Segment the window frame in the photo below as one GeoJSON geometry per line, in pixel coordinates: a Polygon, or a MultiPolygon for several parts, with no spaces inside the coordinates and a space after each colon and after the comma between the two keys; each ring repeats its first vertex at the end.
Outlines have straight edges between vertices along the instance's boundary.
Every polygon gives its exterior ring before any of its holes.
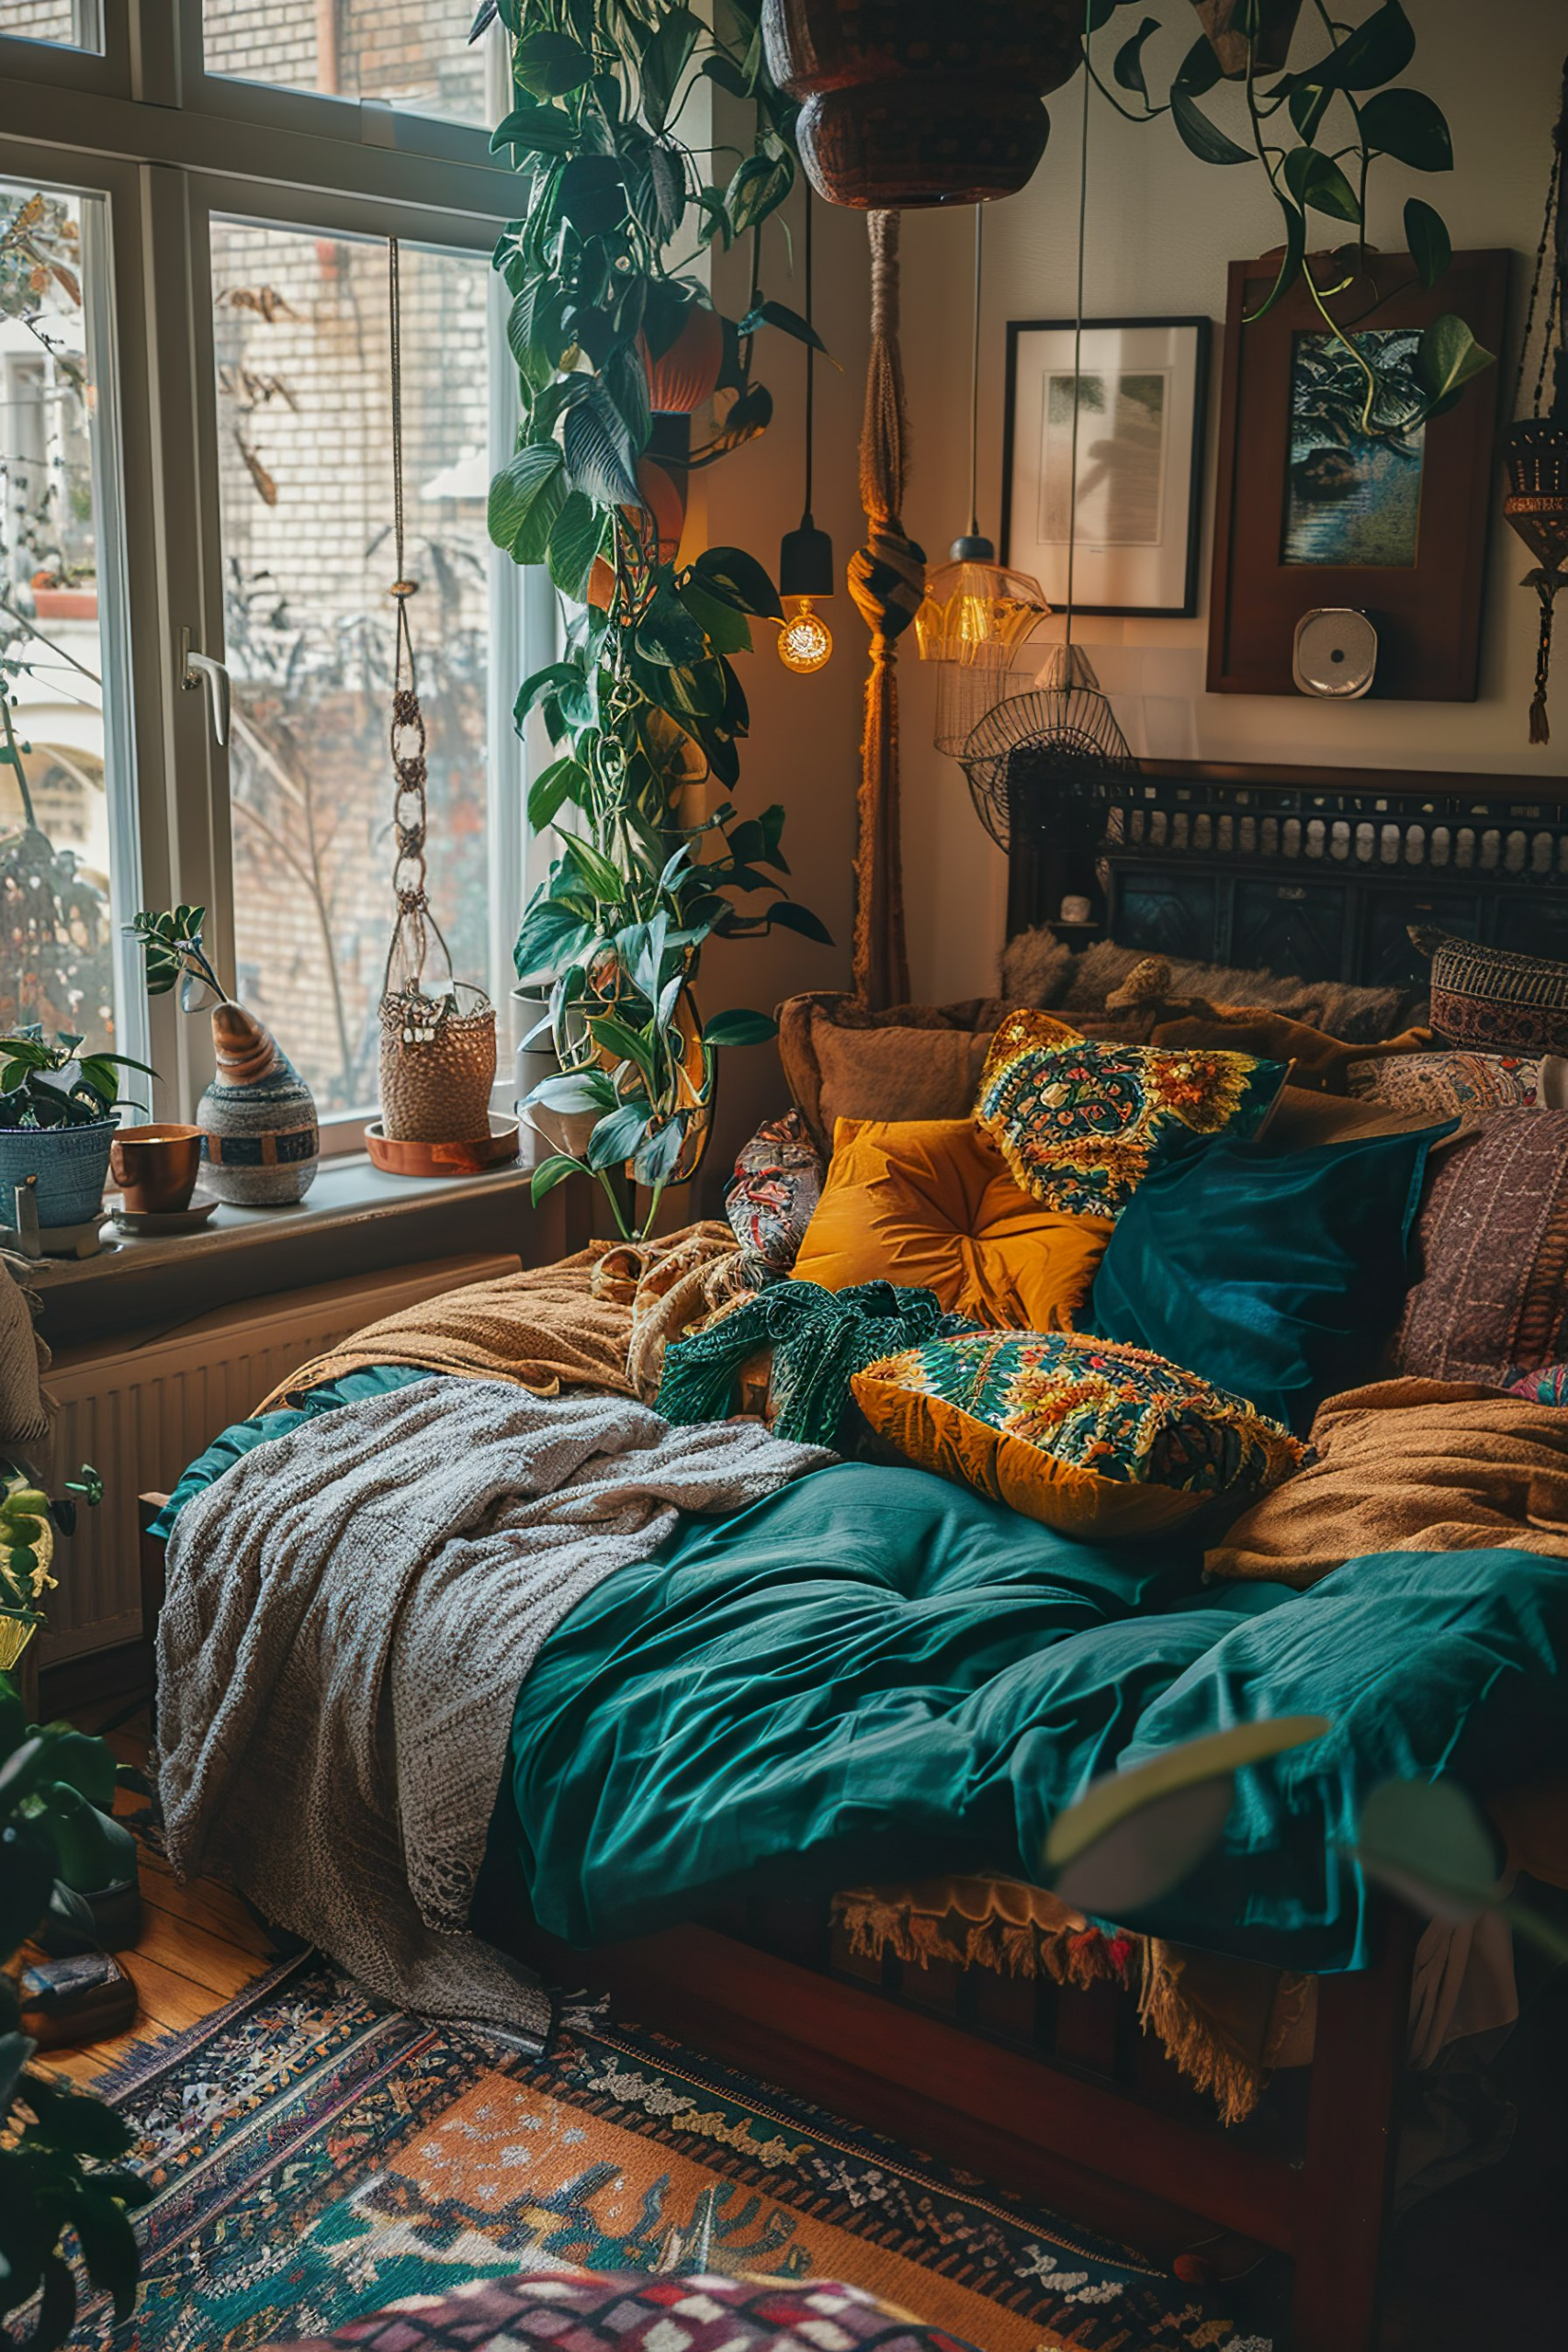
{"type": "Polygon", "coordinates": [[[101,46],[77,47],[0,31],[0,86],[13,79],[25,83],[48,82],[68,90],[129,94],[132,81],[131,9],[141,7],[138,0],[97,0],[95,11],[98,23],[101,46]]]}
{"type": "MultiPolygon", "coordinates": [[[[148,904],[200,903],[209,909],[209,945],[227,980],[233,975],[232,868],[227,753],[211,741],[204,695],[181,692],[181,632],[219,661],[224,650],[209,227],[211,215],[486,254],[524,205],[525,188],[479,128],[399,113],[389,106],[208,75],[201,61],[201,0],[105,0],[107,53],[94,55],[0,38],[0,163],[6,177],[47,179],[107,196],[112,245],[131,644],[131,849],[122,870],[148,904]]],[[[554,656],[558,627],[555,594],[544,571],[525,572],[491,549],[488,816],[491,871],[513,881],[491,893],[489,938],[498,1023],[498,1092],[510,1105],[509,1000],[503,984],[536,853],[525,815],[530,747],[516,733],[511,713],[518,678],[554,656]]],[[[163,1074],[176,1116],[189,1117],[213,1068],[207,1025],[122,983],[127,1035],[163,1074]]],[[[492,457],[510,448],[515,431],[518,392],[505,337],[506,288],[497,274],[490,285],[490,433],[492,457]]],[[[322,1121],[323,1154],[361,1150],[364,1112],[322,1121]]],[[[504,52],[492,46],[489,67],[492,107],[504,107],[510,79],[504,52]]]]}
{"type": "Polygon", "coordinates": [[[83,267],[84,330],[94,354],[95,404],[89,425],[94,481],[103,491],[103,513],[94,516],[98,577],[108,585],[99,606],[106,780],[112,780],[109,811],[111,903],[118,1048],[141,1060],[152,1060],[149,1001],[141,978],[139,955],[118,927],[141,899],[151,833],[141,787],[151,748],[141,720],[152,679],[151,664],[132,653],[131,609],[152,583],[132,552],[150,529],[145,413],[140,399],[141,374],[135,353],[126,350],[125,322],[136,316],[141,290],[136,252],[118,232],[122,209],[134,187],[124,168],[76,152],[33,148],[20,153],[0,138],[0,179],[101,203],[105,249],[101,266],[83,267]]]}

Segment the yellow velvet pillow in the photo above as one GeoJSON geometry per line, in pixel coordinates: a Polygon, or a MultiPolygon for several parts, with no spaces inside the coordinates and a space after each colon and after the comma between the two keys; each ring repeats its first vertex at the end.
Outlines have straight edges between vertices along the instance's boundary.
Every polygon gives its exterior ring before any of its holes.
{"type": "Polygon", "coordinates": [[[915,1465],[951,1478],[1068,1535],[1099,1540],[1155,1535],[1222,1501],[1232,1516],[1302,1464],[1303,1443],[1239,1398],[1146,1351],[1083,1334],[1010,1331],[933,1340],[881,1360],[852,1377],[852,1396],[872,1429],[915,1465]]]}
{"type": "Polygon", "coordinates": [[[1110,1219],[1070,1216],[1044,1209],[1017,1184],[997,1148],[967,1119],[894,1123],[838,1120],[826,1185],[796,1257],[794,1274],[835,1291],[878,1279],[933,1291],[943,1307],[998,1329],[1065,1329],[1086,1297],[1113,1226],[1110,1219]]]}

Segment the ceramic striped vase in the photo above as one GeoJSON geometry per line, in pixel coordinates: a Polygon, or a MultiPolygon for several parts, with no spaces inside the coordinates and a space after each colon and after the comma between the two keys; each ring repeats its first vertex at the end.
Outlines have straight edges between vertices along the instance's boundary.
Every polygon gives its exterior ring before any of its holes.
{"type": "Polygon", "coordinates": [[[202,1130],[202,1190],[235,1206],[273,1206],[297,1203],[308,1190],[319,1167],[320,1139],[316,1107],[310,1091],[265,1026],[238,1004],[224,1001],[211,1014],[218,1072],[197,1105],[197,1123],[202,1130]]]}

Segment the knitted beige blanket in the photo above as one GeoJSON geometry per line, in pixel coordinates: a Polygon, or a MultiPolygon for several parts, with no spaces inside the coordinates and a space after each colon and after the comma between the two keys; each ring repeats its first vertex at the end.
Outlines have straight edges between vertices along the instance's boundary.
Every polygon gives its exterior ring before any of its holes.
{"type": "Polygon", "coordinates": [[[550,2005],[536,1980],[465,1928],[505,1762],[515,1692],[546,1636],[573,1605],[615,1568],[650,1556],[684,1511],[731,1513],[836,1457],[737,1421],[676,1429],[631,1400],[586,1394],[544,1400],[508,1382],[435,1378],[321,1416],[251,1452],[183,1509],[168,1545],[168,1589],[158,1633],[158,1778],[170,1860],[181,1877],[216,1861],[270,1920],[314,1941],[377,1993],[419,2013],[502,2022],[542,2036],[550,2005]]]}

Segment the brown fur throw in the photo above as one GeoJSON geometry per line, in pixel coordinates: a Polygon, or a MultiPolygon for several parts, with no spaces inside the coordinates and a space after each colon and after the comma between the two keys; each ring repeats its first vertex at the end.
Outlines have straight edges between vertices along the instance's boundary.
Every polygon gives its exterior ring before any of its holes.
{"type": "Polygon", "coordinates": [[[1108,1015],[1149,1015],[1148,1042],[1170,1047],[1225,1047],[1292,1063],[1293,1082],[1334,1093],[1346,1091],[1346,1071],[1351,1061],[1423,1049],[1433,1042],[1430,1029],[1413,1028],[1374,1045],[1343,1041],[1288,1012],[1261,1005],[1218,1004],[1200,995],[1176,995],[1172,967],[1166,958],[1154,956],[1144,958],[1105,1000],[1108,1015]]]}
{"type": "MultiPolygon", "coordinates": [[[[1426,1018],[1426,997],[1418,989],[1360,987],[1337,981],[1311,981],[1269,972],[1171,960],[1168,988],[1172,996],[1198,995],[1213,1005],[1259,1007],[1285,1012],[1342,1042],[1377,1045],[1426,1018]]],[[[1002,960],[1002,995],[1011,1001],[1042,1004],[1087,1029],[1090,1023],[1077,1016],[1106,1017],[1107,1000],[1147,957],[1140,951],[1102,941],[1062,964],[1059,942],[1045,929],[1019,934],[1009,944],[1002,960]]],[[[1124,1012],[1118,1017],[1125,1026],[1141,1016],[1124,1012]]]]}

